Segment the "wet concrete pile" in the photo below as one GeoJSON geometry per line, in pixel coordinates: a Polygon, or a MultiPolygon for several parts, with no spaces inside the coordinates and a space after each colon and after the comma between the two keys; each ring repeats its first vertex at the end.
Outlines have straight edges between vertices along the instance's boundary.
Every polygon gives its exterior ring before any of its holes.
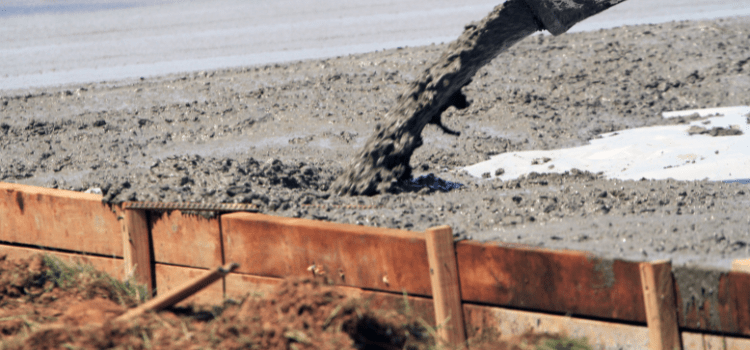
{"type": "Polygon", "coordinates": [[[254,202],[269,214],[418,230],[441,224],[450,224],[461,238],[509,241],[553,248],[573,248],[593,251],[603,256],[638,258],[674,258],[676,264],[687,262],[714,265],[750,255],[750,219],[745,211],[750,201],[747,185],[680,181],[612,181],[590,173],[538,174],[507,182],[472,178],[456,170],[508,151],[569,147],[584,144],[601,133],[638,127],[688,122],[661,118],[662,111],[750,104],[750,38],[747,33],[747,17],[628,27],[558,36],[536,35],[521,41],[476,73],[470,83],[460,90],[467,98],[466,108],[447,107],[439,116],[444,127],[462,132],[459,136],[448,135],[433,123],[425,125],[421,135],[423,145],[415,150],[409,163],[412,179],[392,193],[356,197],[335,195],[330,188],[378,124],[386,125],[385,114],[394,108],[397,96],[449,47],[444,45],[397,49],[337,58],[112,82],[4,92],[0,93],[0,181],[76,190],[99,187],[108,201],[141,200],[223,202],[254,202]],[[347,209],[345,205],[375,205],[366,209],[347,209]]]}
{"type": "Polygon", "coordinates": [[[400,95],[396,106],[388,112],[384,125],[376,125],[375,134],[370,138],[351,164],[332,186],[337,194],[364,195],[392,192],[398,189],[398,182],[410,179],[412,171],[409,163],[414,150],[423,144],[421,134],[427,124],[434,124],[448,134],[457,136],[461,133],[446,128],[441,121],[441,113],[450,106],[461,109],[468,107],[466,98],[460,90],[469,83],[476,72],[500,53],[534,32],[544,28],[524,0],[512,0],[499,5],[479,23],[466,26],[464,33],[440,56],[439,60],[428,68],[400,95]]]}

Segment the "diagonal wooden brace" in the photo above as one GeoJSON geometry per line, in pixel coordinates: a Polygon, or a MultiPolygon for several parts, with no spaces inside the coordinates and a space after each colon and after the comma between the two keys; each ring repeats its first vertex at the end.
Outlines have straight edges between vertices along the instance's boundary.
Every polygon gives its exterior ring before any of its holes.
{"type": "Polygon", "coordinates": [[[136,308],[132,309],[116,318],[115,321],[126,321],[134,318],[148,311],[154,311],[166,308],[176,304],[194,294],[225,276],[239,266],[237,263],[230,263],[212,270],[207,271],[202,275],[163,295],[160,295],[136,308]]]}

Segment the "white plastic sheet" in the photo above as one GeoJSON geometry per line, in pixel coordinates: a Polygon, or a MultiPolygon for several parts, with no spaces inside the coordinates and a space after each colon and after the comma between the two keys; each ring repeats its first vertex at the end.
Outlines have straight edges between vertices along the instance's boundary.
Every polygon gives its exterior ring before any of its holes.
{"type": "Polygon", "coordinates": [[[530,151],[506,153],[495,156],[488,160],[465,168],[471,175],[480,177],[488,172],[492,178],[498,177],[504,180],[514,179],[531,172],[544,173],[562,173],[574,168],[595,173],[603,172],[606,177],[626,180],[651,179],[702,180],[750,182],[750,115],[750,106],[731,107],[691,110],[663,113],[664,119],[697,114],[707,118],[680,125],[638,128],[603,134],[601,138],[591,140],[587,146],[547,151],[530,151]],[[691,127],[702,128],[708,131],[714,128],[734,129],[741,131],[742,135],[722,136],[711,136],[707,133],[688,133],[691,127]],[[503,169],[503,174],[496,176],[496,169],[503,169]]]}

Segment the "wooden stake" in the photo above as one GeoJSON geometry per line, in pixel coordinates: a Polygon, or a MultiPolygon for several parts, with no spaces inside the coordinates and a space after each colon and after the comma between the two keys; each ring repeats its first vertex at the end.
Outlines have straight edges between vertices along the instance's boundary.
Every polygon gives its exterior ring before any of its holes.
{"type": "Polygon", "coordinates": [[[750,259],[737,259],[732,262],[731,270],[737,272],[739,272],[750,273],[750,259]]]}
{"type": "Polygon", "coordinates": [[[649,336],[649,349],[654,350],[682,350],[681,337],[677,321],[676,302],[674,284],[671,272],[671,261],[658,261],[639,263],[640,271],[649,336]]]}
{"type": "Polygon", "coordinates": [[[147,212],[143,210],[124,210],[123,237],[123,245],[124,262],[127,269],[126,274],[128,276],[133,275],[138,283],[147,285],[149,295],[153,295],[153,280],[150,237],[148,226],[148,219],[147,212]]]}
{"type": "Polygon", "coordinates": [[[459,345],[465,342],[466,338],[457,268],[456,258],[452,230],[449,226],[440,226],[426,230],[426,243],[435,312],[436,322],[438,326],[437,334],[446,344],[459,345]]]}
{"type": "Polygon", "coordinates": [[[136,308],[132,309],[116,318],[115,321],[126,321],[139,316],[147,311],[158,310],[169,307],[189,297],[216,281],[220,279],[230,272],[237,268],[239,265],[235,263],[231,263],[208,271],[200,276],[194,279],[167,293],[160,295],[136,308]]]}

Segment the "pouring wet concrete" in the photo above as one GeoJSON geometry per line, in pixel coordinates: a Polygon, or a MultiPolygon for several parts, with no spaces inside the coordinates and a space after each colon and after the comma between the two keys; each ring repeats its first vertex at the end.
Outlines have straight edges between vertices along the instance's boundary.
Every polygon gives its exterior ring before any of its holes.
{"type": "Polygon", "coordinates": [[[585,145],[602,134],[647,126],[682,125],[688,129],[695,118],[662,118],[662,112],[715,107],[750,105],[750,43],[746,17],[626,27],[552,37],[544,35],[526,38],[483,69],[463,91],[470,103],[466,109],[448,108],[441,116],[445,126],[462,132],[459,137],[444,134],[436,127],[428,124],[423,134],[424,143],[410,160],[414,178],[425,175],[421,184],[438,182],[443,190],[420,186],[404,186],[404,192],[366,197],[341,197],[331,194],[328,188],[407,85],[446,48],[440,45],[396,49],[336,58],[68,86],[6,91],[0,99],[0,181],[78,190],[100,187],[106,199],[259,203],[267,214],[419,230],[442,224],[451,225],[458,237],[486,241],[498,240],[544,247],[588,250],[603,257],[645,260],[669,258],[677,265],[728,268],[730,260],[750,256],[750,218],[746,209],[750,203],[747,184],[700,181],[610,179],[596,173],[573,170],[560,174],[531,173],[512,180],[475,178],[460,169],[508,152],[561,149],[585,145]],[[356,210],[303,206],[307,204],[377,204],[376,209],[356,210]]]}

